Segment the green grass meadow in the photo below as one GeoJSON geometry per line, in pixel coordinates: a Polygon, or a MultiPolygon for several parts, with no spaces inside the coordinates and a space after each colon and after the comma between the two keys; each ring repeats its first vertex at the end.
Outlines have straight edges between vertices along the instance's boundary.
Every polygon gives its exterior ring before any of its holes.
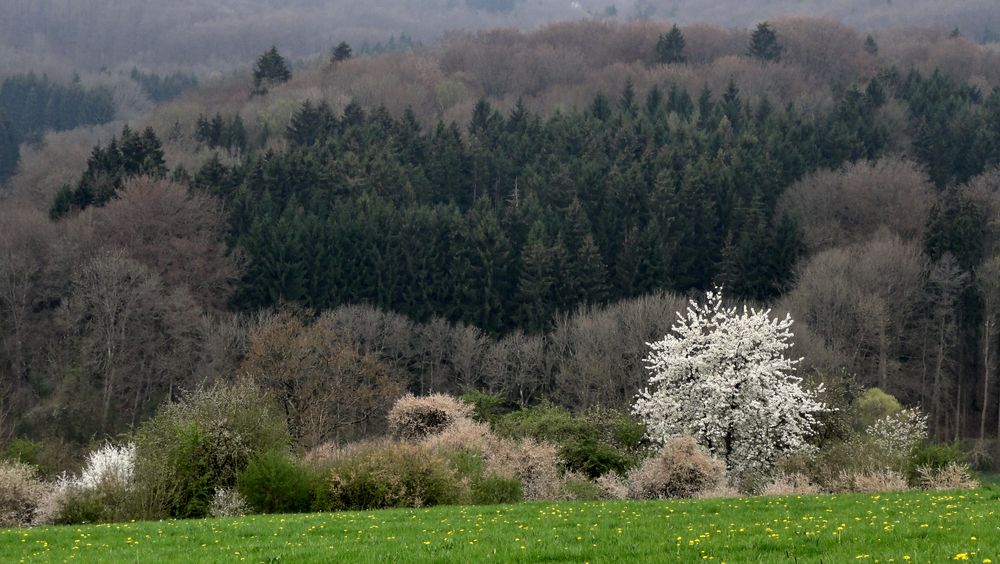
{"type": "Polygon", "coordinates": [[[465,562],[766,562],[1000,562],[1000,487],[966,491],[892,493],[877,495],[809,496],[647,502],[569,502],[291,515],[250,516],[242,518],[154,522],[0,530],[0,562],[465,562]]]}

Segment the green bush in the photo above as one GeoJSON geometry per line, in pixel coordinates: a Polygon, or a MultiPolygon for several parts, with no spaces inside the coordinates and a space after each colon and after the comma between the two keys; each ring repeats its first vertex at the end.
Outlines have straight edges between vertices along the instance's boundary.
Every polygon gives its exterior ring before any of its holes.
{"type": "Polygon", "coordinates": [[[615,411],[595,410],[581,416],[574,415],[564,408],[544,403],[537,406],[508,414],[499,421],[496,426],[500,434],[515,438],[529,438],[557,445],[566,470],[582,473],[594,478],[609,472],[623,473],[635,466],[642,460],[645,446],[645,427],[630,416],[615,411]]]}
{"type": "Polygon", "coordinates": [[[460,478],[470,481],[478,479],[485,473],[486,465],[482,453],[466,449],[461,449],[440,453],[457,473],[460,478]]]}
{"type": "Polygon", "coordinates": [[[597,439],[601,431],[590,421],[582,417],[577,417],[564,408],[544,403],[539,405],[507,414],[497,424],[498,433],[514,438],[533,438],[537,440],[561,445],[571,441],[589,437],[597,439]]]}
{"type": "Polygon", "coordinates": [[[912,486],[918,484],[919,477],[918,468],[928,468],[938,471],[952,463],[964,463],[964,455],[957,444],[926,444],[914,448],[907,461],[906,468],[906,478],[912,486]]]}
{"type": "Polygon", "coordinates": [[[854,435],[850,439],[825,446],[812,460],[795,457],[785,461],[781,465],[784,472],[788,474],[801,473],[828,491],[836,491],[842,487],[842,477],[846,475],[869,474],[890,470],[901,472],[906,463],[905,459],[893,455],[877,445],[871,438],[864,435],[854,435]]]}
{"type": "Polygon", "coordinates": [[[609,472],[624,474],[631,466],[629,459],[617,449],[607,444],[598,441],[590,436],[572,440],[563,445],[559,450],[559,454],[568,469],[582,473],[592,478],[596,478],[609,472]]]}
{"type": "Polygon", "coordinates": [[[480,505],[490,505],[516,503],[523,500],[523,489],[519,480],[515,478],[505,478],[494,476],[486,476],[473,481],[471,485],[471,499],[473,504],[480,505]]]}
{"type": "Polygon", "coordinates": [[[643,449],[646,445],[646,426],[642,423],[630,417],[619,416],[611,421],[610,427],[612,444],[620,445],[621,448],[636,451],[643,449]]]}
{"type": "Polygon", "coordinates": [[[902,406],[897,399],[878,388],[867,389],[854,403],[852,409],[854,429],[858,432],[863,432],[878,420],[896,413],[902,410],[902,406]]]}
{"type": "Polygon", "coordinates": [[[36,468],[40,475],[47,478],[56,476],[62,470],[69,465],[74,453],[63,445],[54,444],[50,442],[42,442],[21,438],[12,441],[0,454],[0,460],[18,461],[36,468]]]}
{"type": "Polygon", "coordinates": [[[328,507],[334,510],[363,510],[396,507],[420,507],[456,503],[466,497],[463,482],[448,460],[423,447],[414,444],[385,442],[367,446],[352,455],[333,462],[330,471],[328,507]]]}
{"type": "Polygon", "coordinates": [[[290,440],[285,418],[276,411],[269,397],[249,382],[230,386],[219,386],[193,393],[180,402],[166,406],[140,428],[136,438],[137,454],[135,476],[135,495],[139,516],[146,518],[178,517],[176,518],[206,517],[216,488],[235,488],[238,476],[252,460],[266,453],[288,451],[290,440]]]}
{"type": "Polygon", "coordinates": [[[473,418],[477,421],[494,425],[499,421],[504,414],[509,412],[502,397],[498,395],[479,391],[473,391],[460,397],[463,401],[473,406],[473,418]]]}
{"type": "Polygon", "coordinates": [[[11,462],[0,461],[0,528],[20,527],[29,525],[34,518],[45,489],[44,485],[39,479],[34,468],[19,461],[11,462]]]}
{"type": "Polygon", "coordinates": [[[268,514],[279,513],[298,513],[310,511],[313,507],[317,478],[304,467],[292,460],[286,454],[271,452],[254,459],[238,476],[237,489],[246,501],[255,512],[268,514]]]}
{"type": "Polygon", "coordinates": [[[107,506],[101,492],[92,490],[69,489],[59,501],[59,510],[50,520],[52,525],[76,525],[108,522],[112,520],[107,511],[107,506]]]}
{"type": "Polygon", "coordinates": [[[592,501],[601,499],[606,497],[603,488],[595,482],[590,480],[578,477],[570,477],[565,480],[564,487],[569,497],[574,500],[585,501],[592,501]]]}

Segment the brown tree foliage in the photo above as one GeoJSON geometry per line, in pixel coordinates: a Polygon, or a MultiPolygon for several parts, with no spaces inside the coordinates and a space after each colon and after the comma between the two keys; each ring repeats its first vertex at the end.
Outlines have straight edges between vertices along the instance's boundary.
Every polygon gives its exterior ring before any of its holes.
{"type": "Polygon", "coordinates": [[[106,244],[126,249],[128,255],[156,273],[167,287],[185,286],[204,308],[223,311],[231,295],[238,273],[236,262],[229,253],[223,240],[226,218],[218,201],[209,195],[192,193],[184,186],[170,181],[139,178],[129,182],[124,190],[106,206],[95,210],[93,219],[96,236],[106,244]]]}
{"type": "Polygon", "coordinates": [[[819,252],[802,267],[796,288],[787,295],[775,309],[778,313],[788,312],[800,324],[804,324],[830,349],[840,355],[849,371],[861,378],[866,385],[878,386],[892,393],[912,398],[914,394],[912,374],[919,374],[913,343],[908,340],[915,321],[914,316],[922,302],[923,279],[927,266],[919,247],[894,235],[882,234],[870,242],[819,252]]]}
{"type": "Polygon", "coordinates": [[[310,448],[329,441],[345,442],[385,431],[388,409],[405,392],[404,381],[398,373],[369,354],[359,354],[338,338],[337,333],[321,320],[308,325],[291,313],[282,313],[251,335],[249,350],[240,372],[274,393],[286,415],[291,431],[303,446],[310,448]]]}
{"type": "Polygon", "coordinates": [[[814,173],[791,186],[781,197],[779,212],[789,213],[798,220],[810,249],[821,250],[833,247],[861,243],[871,239],[879,230],[886,229],[907,241],[916,241],[921,237],[929,209],[934,200],[934,190],[928,178],[918,165],[907,160],[892,157],[873,162],[859,162],[835,171],[825,170],[814,173]]]}

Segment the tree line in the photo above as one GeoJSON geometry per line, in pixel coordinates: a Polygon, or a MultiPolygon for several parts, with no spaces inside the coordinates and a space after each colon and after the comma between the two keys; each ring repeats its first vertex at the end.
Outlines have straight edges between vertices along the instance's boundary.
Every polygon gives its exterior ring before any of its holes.
{"type": "Polygon", "coordinates": [[[223,198],[230,208],[230,242],[247,257],[247,270],[235,303],[251,310],[291,301],[321,310],[349,303],[369,303],[423,320],[435,315],[476,325],[496,335],[516,329],[543,333],[556,315],[586,303],[603,303],[658,290],[686,291],[726,282],[740,298],[771,299],[786,290],[803,247],[793,219],[775,216],[774,207],[783,189],[805,172],[879,154],[882,134],[857,112],[872,111],[875,102],[863,99],[819,119],[806,118],[791,108],[773,108],[765,101],[751,109],[733,85],[719,97],[705,88],[696,98],[678,89],[637,94],[628,84],[615,101],[600,95],[588,110],[543,118],[518,107],[505,117],[482,101],[465,129],[441,123],[425,133],[411,116],[393,117],[383,110],[366,111],[352,104],[339,117],[323,104],[306,103],[293,117],[286,135],[289,150],[255,155],[230,168],[213,159],[193,176],[191,185],[223,198]]]}

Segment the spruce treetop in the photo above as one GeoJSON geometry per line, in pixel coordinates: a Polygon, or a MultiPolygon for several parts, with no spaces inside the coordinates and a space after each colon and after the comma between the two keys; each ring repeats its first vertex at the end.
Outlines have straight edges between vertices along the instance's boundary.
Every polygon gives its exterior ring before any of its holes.
{"type": "Polygon", "coordinates": [[[776,32],[769,26],[768,22],[761,22],[752,34],[750,46],[748,52],[749,56],[763,61],[774,62],[779,60],[784,50],[783,46],[779,44],[776,32]]]}
{"type": "Polygon", "coordinates": [[[260,56],[257,60],[254,70],[254,80],[255,86],[259,89],[268,85],[283,83],[289,81],[292,75],[290,70],[286,61],[278,52],[274,45],[269,50],[260,56]]]}

